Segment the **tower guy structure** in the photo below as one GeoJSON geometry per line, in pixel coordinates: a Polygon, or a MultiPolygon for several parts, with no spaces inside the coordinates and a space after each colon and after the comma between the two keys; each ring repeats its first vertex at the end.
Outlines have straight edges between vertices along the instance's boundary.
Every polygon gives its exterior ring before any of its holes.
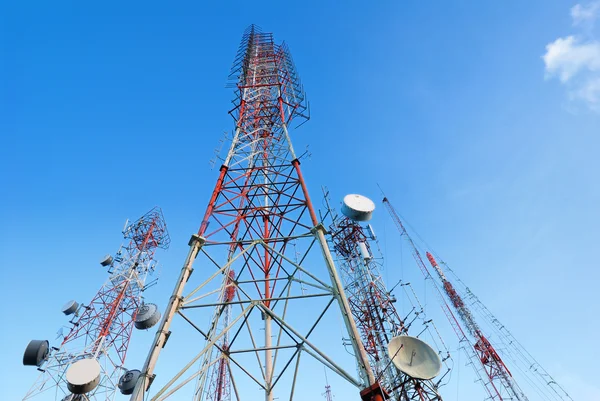
{"type": "MultiPolygon", "coordinates": [[[[430,252],[426,252],[426,256],[431,266],[435,271],[442,286],[437,285],[424,262],[416,245],[404,226],[398,214],[387,198],[383,197],[383,202],[399,231],[401,235],[405,237],[409,244],[415,260],[425,277],[433,280],[434,286],[438,292],[442,308],[459,339],[461,346],[468,357],[478,379],[483,384],[489,400],[500,401],[512,400],[517,401],[525,401],[529,400],[511,373],[499,351],[492,343],[476,319],[469,305],[464,301],[463,296],[459,293],[430,252]]],[[[493,326],[500,342],[507,355],[522,372],[524,378],[535,392],[545,401],[553,400],[560,401],[573,400],[566,392],[531,356],[498,321],[480,301],[467,289],[466,294],[483,313],[484,318],[493,326]]]]}
{"type": "MultiPolygon", "coordinates": [[[[412,309],[406,317],[401,317],[395,307],[396,299],[387,288],[381,275],[378,262],[374,255],[373,247],[376,239],[372,226],[343,215],[339,215],[328,205],[328,213],[332,221],[329,230],[331,234],[331,245],[336,256],[350,306],[373,370],[386,394],[391,399],[400,401],[409,400],[443,400],[438,391],[439,383],[449,371],[449,367],[441,379],[419,379],[410,376],[394,365],[387,348],[394,337],[409,335],[409,327],[422,317],[423,309],[412,309]]],[[[355,198],[366,202],[371,200],[359,195],[348,195],[345,200],[355,198]]],[[[428,326],[434,324],[430,320],[425,323],[422,332],[432,333],[428,326]]],[[[450,357],[448,350],[437,351],[444,360],[450,357]]],[[[415,327],[411,331],[422,329],[415,327]]],[[[440,336],[439,343],[444,344],[440,336]]]]}
{"type": "Polygon", "coordinates": [[[365,400],[381,400],[381,393],[361,342],[335,265],[325,238],[326,230],[317,218],[301,171],[299,157],[293,148],[287,127],[292,123],[302,123],[308,119],[306,99],[287,45],[275,43],[271,33],[264,33],[254,25],[245,30],[230,77],[235,85],[234,107],[230,112],[235,122],[235,132],[198,231],[189,241],[189,250],[131,400],[181,399],[190,394],[199,399],[215,399],[215,387],[224,398],[273,400],[276,393],[279,399],[310,398],[305,393],[319,394],[318,387],[310,380],[306,366],[324,365],[361,390],[365,400]],[[361,372],[358,378],[347,372],[331,353],[330,347],[343,345],[323,334],[325,315],[337,312],[349,337],[361,372]],[[170,348],[185,345],[185,354],[177,355],[178,371],[172,375],[156,368],[162,351],[168,358],[170,348]],[[233,286],[233,298],[224,294],[223,286],[233,286]],[[222,374],[209,374],[212,366],[223,367],[222,374]],[[192,276],[194,262],[198,266],[192,276]]]}
{"type": "MultiPolygon", "coordinates": [[[[89,304],[82,305],[74,301],[67,303],[63,309],[63,314],[72,316],[70,329],[58,347],[49,348],[48,341],[31,340],[25,352],[23,361],[25,365],[37,366],[41,373],[23,400],[88,401],[113,401],[118,388],[127,395],[127,378],[135,376],[135,372],[128,372],[124,366],[133,328],[146,329],[159,321],[160,315],[155,304],[143,304],[142,297],[148,276],[154,272],[156,265],[154,255],[157,248],[167,249],[170,241],[161,209],[155,208],[134,222],[126,226],[122,234],[129,242],[118,250],[114,256],[108,255],[100,263],[107,268],[110,275],[89,304]]],[[[129,395],[133,388],[130,383],[129,395]]]]}

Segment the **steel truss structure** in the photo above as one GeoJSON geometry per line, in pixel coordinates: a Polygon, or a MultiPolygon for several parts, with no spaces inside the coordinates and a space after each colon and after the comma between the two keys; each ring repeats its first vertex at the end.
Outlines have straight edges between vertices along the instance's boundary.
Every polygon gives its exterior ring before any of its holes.
{"type": "Polygon", "coordinates": [[[48,358],[39,369],[41,373],[23,400],[90,401],[113,400],[115,396],[119,379],[126,370],[124,366],[136,314],[142,303],[142,297],[147,277],[154,272],[156,265],[154,255],[157,248],[167,249],[170,241],[163,215],[159,208],[155,208],[136,221],[126,226],[123,232],[124,238],[129,240],[128,244],[119,248],[109,265],[109,277],[89,304],[80,306],[78,311],[70,322],[72,326],[59,347],[53,347],[48,358]],[[83,358],[96,358],[101,365],[101,377],[99,385],[91,392],[84,395],[74,395],[68,390],[65,375],[66,371],[71,364],[83,358]]]}
{"type": "Polygon", "coordinates": [[[483,372],[487,377],[489,385],[488,386],[493,399],[503,400],[506,399],[527,400],[527,398],[514,380],[512,375],[495,349],[483,333],[474,319],[470,311],[452,285],[446,278],[444,274],[431,254],[426,251],[426,256],[432,266],[438,275],[441,281],[445,292],[458,314],[461,320],[469,333],[474,339],[473,349],[477,358],[481,364],[483,372]],[[507,395],[501,395],[501,389],[507,390],[507,395]]]}
{"type": "Polygon", "coordinates": [[[469,304],[469,308],[476,316],[478,322],[486,322],[494,336],[494,341],[498,350],[505,360],[508,360],[513,371],[518,370],[521,374],[518,378],[524,378],[530,389],[538,394],[541,400],[548,401],[574,401],[567,392],[524,347],[512,334],[491,312],[479,299],[444,262],[440,261],[440,265],[444,266],[446,272],[450,272],[453,276],[452,282],[457,283],[461,288],[455,291],[462,295],[462,299],[469,304]]]}
{"type": "Polygon", "coordinates": [[[475,372],[479,381],[483,384],[489,400],[502,401],[510,400],[517,401],[527,401],[528,399],[517,383],[494,347],[480,329],[470,311],[452,285],[447,279],[430,252],[426,253],[427,259],[436,272],[442,284],[442,290],[438,287],[424,262],[418,249],[402,223],[398,214],[387,198],[383,197],[383,202],[399,232],[408,242],[416,262],[426,278],[431,278],[439,295],[441,306],[457,336],[475,372]],[[450,301],[450,306],[444,299],[442,291],[450,301]]]}
{"type": "MultiPolygon", "coordinates": [[[[328,213],[331,217],[330,234],[331,247],[335,254],[350,306],[373,370],[382,387],[390,399],[401,401],[410,400],[443,400],[438,391],[439,385],[450,370],[446,363],[446,372],[435,380],[421,380],[412,378],[397,369],[389,356],[387,346],[392,338],[399,335],[409,335],[409,328],[416,320],[424,317],[422,309],[412,309],[406,317],[401,317],[393,304],[397,301],[388,290],[380,273],[378,260],[374,256],[375,235],[370,226],[365,226],[344,216],[338,214],[328,205],[328,213]]],[[[438,352],[444,362],[451,356],[435,329],[436,336],[444,347],[438,352]]],[[[432,335],[429,325],[435,328],[432,321],[428,320],[420,334],[426,331],[432,335]]]]}
{"type": "MultiPolygon", "coordinates": [[[[236,276],[234,270],[229,270],[226,281],[222,286],[220,300],[225,306],[222,312],[222,317],[220,320],[220,332],[225,332],[220,342],[220,347],[224,352],[218,354],[216,359],[213,358],[213,352],[206,352],[201,369],[208,369],[206,374],[201,375],[197,383],[197,388],[194,397],[197,400],[205,399],[208,401],[229,401],[231,398],[231,385],[230,381],[231,369],[228,359],[226,355],[229,349],[229,331],[225,330],[229,325],[231,321],[231,310],[236,291],[234,281],[236,276]],[[208,392],[203,393],[203,391],[208,384],[208,392]],[[208,378],[208,383],[204,381],[208,378]]],[[[219,313],[220,309],[216,307],[215,312],[219,313]]],[[[215,322],[215,317],[211,320],[215,322]]]]}
{"type": "MultiPolygon", "coordinates": [[[[199,229],[189,242],[190,249],[131,399],[137,401],[143,400],[181,399],[192,393],[198,399],[214,399],[214,388],[239,400],[263,397],[268,401],[277,398],[292,400],[297,393],[303,365],[309,362],[323,364],[360,389],[364,389],[364,399],[381,400],[380,392],[357,332],[343,288],[325,238],[325,228],[317,219],[288,131],[288,124],[306,121],[308,108],[303,91],[287,46],[275,44],[272,34],[251,26],[244,33],[231,76],[235,80],[236,94],[231,114],[235,121],[235,132],[199,229]],[[338,306],[360,368],[359,379],[347,372],[325,349],[318,344],[330,336],[318,334],[325,316],[335,312],[338,306]],[[168,339],[184,343],[188,351],[193,344],[201,344],[170,379],[154,375],[156,363],[168,339]],[[193,263],[197,257],[204,278],[191,277],[193,263]],[[169,335],[176,316],[182,330],[169,335]],[[227,296],[224,287],[233,287],[233,298],[227,296]],[[195,333],[182,338],[185,328],[195,333]],[[210,375],[211,367],[222,373],[210,375]],[[188,384],[193,382],[197,384],[190,392],[188,384]]],[[[300,389],[304,391],[317,387],[310,382],[300,389]]]]}

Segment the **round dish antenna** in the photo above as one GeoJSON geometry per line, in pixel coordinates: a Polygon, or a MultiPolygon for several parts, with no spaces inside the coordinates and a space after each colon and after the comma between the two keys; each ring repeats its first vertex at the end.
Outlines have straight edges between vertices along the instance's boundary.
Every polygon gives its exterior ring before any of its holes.
{"type": "Polygon", "coordinates": [[[49,342],[46,340],[31,340],[27,346],[23,358],[23,365],[28,366],[40,366],[46,358],[49,352],[49,342]]]}
{"type": "Polygon", "coordinates": [[[151,303],[147,303],[149,304],[144,304],[138,308],[134,324],[136,328],[141,330],[148,329],[154,326],[160,319],[161,315],[156,305],[151,303]]]}
{"type": "Polygon", "coordinates": [[[109,254],[108,254],[104,256],[100,262],[101,265],[105,267],[111,265],[113,261],[113,257],[109,254]]]}
{"type": "Polygon", "coordinates": [[[118,386],[119,389],[122,395],[131,395],[139,378],[141,374],[140,370],[129,370],[119,379],[118,386]]]}
{"type": "Polygon", "coordinates": [[[100,365],[96,359],[88,358],[90,359],[81,359],[70,365],[66,372],[67,389],[75,394],[85,394],[95,389],[99,383],[101,369],[100,365]]]}
{"type": "Polygon", "coordinates": [[[61,312],[68,316],[76,312],[79,306],[79,305],[76,301],[72,300],[71,300],[64,305],[61,312]]]}
{"type": "Polygon", "coordinates": [[[345,216],[353,220],[358,221],[367,221],[372,218],[372,214],[375,208],[374,202],[368,198],[364,196],[356,194],[349,194],[344,197],[342,206],[341,211],[345,216]]]}
{"type": "Polygon", "coordinates": [[[395,366],[400,370],[412,378],[428,380],[433,378],[438,375],[441,369],[441,362],[440,358],[433,348],[423,341],[417,338],[409,336],[398,336],[393,338],[388,345],[388,354],[395,366]]]}

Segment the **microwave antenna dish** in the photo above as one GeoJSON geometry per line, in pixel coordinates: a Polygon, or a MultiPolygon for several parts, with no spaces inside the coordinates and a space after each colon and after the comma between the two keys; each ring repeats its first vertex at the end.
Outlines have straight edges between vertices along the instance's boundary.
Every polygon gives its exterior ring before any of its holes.
{"type": "Polygon", "coordinates": [[[418,379],[428,380],[433,378],[438,375],[441,369],[441,360],[437,353],[425,342],[415,337],[407,336],[398,336],[393,338],[388,345],[388,353],[392,361],[397,368],[411,377],[418,379]]]}

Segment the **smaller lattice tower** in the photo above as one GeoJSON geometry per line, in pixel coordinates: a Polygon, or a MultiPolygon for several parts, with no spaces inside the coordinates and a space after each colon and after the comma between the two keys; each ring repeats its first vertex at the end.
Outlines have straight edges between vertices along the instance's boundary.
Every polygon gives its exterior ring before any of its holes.
{"type": "MultiPolygon", "coordinates": [[[[437,353],[441,362],[451,357],[431,320],[424,319],[423,309],[414,307],[407,316],[400,316],[395,306],[396,299],[387,288],[380,271],[381,258],[375,258],[377,245],[375,233],[371,225],[363,222],[371,218],[370,214],[375,207],[371,200],[363,196],[354,194],[345,196],[342,208],[342,214],[337,214],[327,200],[328,214],[332,220],[329,227],[331,248],[336,257],[350,306],[364,346],[375,374],[389,399],[401,401],[408,400],[443,400],[438,391],[439,385],[450,370],[446,363],[446,372],[434,380],[412,377],[399,369],[392,361],[388,347],[394,337],[410,335],[409,328],[414,325],[412,332],[416,327],[416,322],[421,321],[424,325],[420,333],[433,335],[433,342],[443,345],[437,353]]],[[[413,292],[414,305],[420,303],[413,292]]]]}
{"type": "MultiPolygon", "coordinates": [[[[537,362],[465,285],[460,292],[448,278],[430,251],[425,254],[441,285],[434,285],[439,295],[440,304],[459,340],[462,348],[466,354],[479,382],[482,384],[487,394],[486,400],[501,401],[528,401],[535,392],[543,401],[567,401],[572,399],[567,393],[537,362]],[[529,385],[527,395],[518,384],[508,366],[515,367],[519,370],[525,383],[529,385]],[[496,337],[493,341],[489,331],[483,329],[480,323],[487,321],[496,337]],[[474,311],[479,312],[480,316],[476,317],[474,311]]],[[[430,278],[435,282],[418,249],[401,220],[399,215],[385,196],[383,202],[400,233],[407,241],[417,264],[426,278],[430,278]]],[[[460,280],[455,277],[456,281],[461,284],[460,280]]]]}
{"type": "Polygon", "coordinates": [[[325,375],[325,380],[326,384],[325,387],[325,391],[322,395],[324,396],[326,401],[333,401],[333,397],[331,389],[331,387],[328,382],[327,377],[326,370],[324,371],[325,375]]]}
{"type": "Polygon", "coordinates": [[[48,341],[32,340],[27,347],[23,359],[24,365],[36,366],[41,373],[22,400],[89,401],[103,401],[114,400],[117,388],[124,394],[130,394],[140,371],[127,371],[124,367],[133,327],[144,329],[152,327],[161,318],[156,305],[142,302],[142,293],[147,287],[146,280],[156,269],[155,252],[157,248],[167,249],[170,241],[163,215],[159,208],[155,208],[134,222],[126,225],[123,234],[128,243],[120,247],[115,255],[106,255],[100,264],[107,268],[109,277],[90,302],[86,305],[70,300],[61,311],[70,318],[71,327],[58,346],[51,348],[48,341]]]}
{"type": "Polygon", "coordinates": [[[215,350],[212,348],[206,353],[199,371],[208,370],[208,375],[199,375],[194,400],[200,401],[204,400],[209,401],[231,401],[231,373],[228,356],[229,346],[229,332],[225,329],[231,322],[231,303],[234,299],[236,292],[236,288],[234,283],[235,277],[235,270],[229,270],[225,277],[221,290],[219,301],[222,305],[216,307],[214,313],[212,321],[219,321],[220,329],[224,333],[219,343],[217,352],[218,356],[215,358],[213,354],[215,350]],[[206,387],[205,381],[209,377],[208,387],[206,387]],[[209,389],[205,394],[201,394],[205,388],[209,389]],[[216,319],[222,314],[222,319],[216,319]]]}

